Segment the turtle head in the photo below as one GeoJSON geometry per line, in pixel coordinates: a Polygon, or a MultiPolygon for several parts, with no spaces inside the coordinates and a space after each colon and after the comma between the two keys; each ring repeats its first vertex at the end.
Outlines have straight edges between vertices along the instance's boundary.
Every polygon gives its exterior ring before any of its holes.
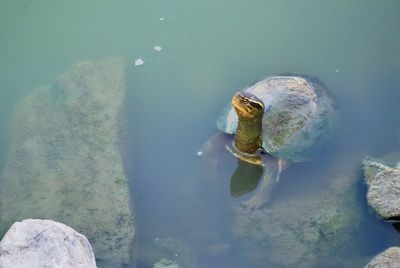
{"type": "Polygon", "coordinates": [[[262,120],[265,106],[263,102],[259,98],[254,95],[247,92],[237,92],[232,99],[232,104],[238,116],[238,126],[237,130],[235,134],[234,143],[235,147],[242,153],[254,154],[262,145],[262,120]]]}
{"type": "Polygon", "coordinates": [[[264,110],[265,106],[262,100],[259,99],[259,98],[252,94],[247,92],[239,92],[235,93],[232,99],[232,104],[236,111],[239,117],[251,119],[256,118],[262,117],[264,110]]]}

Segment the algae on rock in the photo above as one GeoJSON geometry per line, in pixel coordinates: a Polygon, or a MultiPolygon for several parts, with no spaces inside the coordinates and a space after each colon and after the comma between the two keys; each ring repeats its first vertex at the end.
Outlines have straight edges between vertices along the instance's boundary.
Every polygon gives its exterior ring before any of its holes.
{"type": "Polygon", "coordinates": [[[250,210],[245,207],[235,207],[236,219],[234,226],[234,233],[242,242],[244,246],[243,251],[254,264],[264,268],[266,263],[274,267],[314,267],[322,263],[327,266],[338,265],[341,260],[340,256],[345,255],[353,234],[361,223],[362,216],[361,211],[356,202],[356,193],[355,183],[356,177],[352,178],[344,176],[335,179],[328,190],[272,203],[266,208],[255,210],[250,210]]]}
{"type": "Polygon", "coordinates": [[[147,267],[155,263],[159,266],[156,267],[197,267],[195,257],[192,252],[190,248],[185,244],[183,240],[177,238],[169,237],[164,238],[157,238],[153,240],[147,240],[143,241],[140,245],[141,249],[138,258],[138,262],[142,264],[147,267]]]}
{"type": "Polygon", "coordinates": [[[118,147],[118,137],[120,129],[119,119],[123,102],[125,87],[125,66],[121,59],[108,59],[100,61],[85,61],[77,64],[56,80],[55,84],[34,91],[22,100],[17,108],[14,120],[13,139],[9,147],[1,188],[1,230],[3,234],[15,222],[27,218],[47,218],[65,223],[87,236],[93,247],[99,267],[119,267],[129,262],[132,243],[134,236],[134,223],[133,212],[130,207],[129,190],[121,156],[118,147]]]}
{"type": "Polygon", "coordinates": [[[158,262],[154,264],[153,268],[181,268],[181,266],[173,261],[172,261],[168,259],[164,258],[162,259],[158,262]]]}

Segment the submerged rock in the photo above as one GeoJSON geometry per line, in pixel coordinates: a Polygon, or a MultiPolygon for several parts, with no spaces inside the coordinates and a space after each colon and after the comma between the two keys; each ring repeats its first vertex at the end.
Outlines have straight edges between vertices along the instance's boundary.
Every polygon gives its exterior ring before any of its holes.
{"type": "Polygon", "coordinates": [[[341,259],[340,255],[345,254],[352,239],[352,235],[358,228],[362,217],[360,208],[357,206],[355,184],[356,178],[343,176],[335,179],[329,189],[319,192],[314,192],[305,196],[299,196],[277,202],[272,203],[264,209],[250,210],[245,207],[239,207],[235,209],[236,217],[234,232],[244,245],[243,252],[258,267],[311,267],[340,266],[341,259]]]}
{"type": "Polygon", "coordinates": [[[395,268],[400,267],[400,247],[390,247],[383,252],[374,257],[365,267],[366,268],[395,268]]]}
{"type": "Polygon", "coordinates": [[[400,169],[397,164],[389,161],[368,158],[363,161],[363,167],[365,179],[368,189],[367,196],[368,204],[377,212],[379,216],[386,220],[393,219],[400,219],[400,169]]]}
{"type": "Polygon", "coordinates": [[[176,263],[175,262],[165,258],[162,259],[153,266],[153,268],[181,268],[181,266],[180,266],[176,263]]]}
{"type": "Polygon", "coordinates": [[[120,128],[119,119],[125,92],[125,65],[119,58],[100,61],[86,61],[77,64],[58,79],[53,85],[36,90],[24,98],[18,106],[14,120],[14,127],[4,170],[0,196],[1,209],[0,222],[2,234],[12,223],[28,218],[46,218],[62,222],[85,234],[91,242],[100,267],[119,267],[129,262],[132,242],[135,233],[133,214],[130,208],[129,190],[121,156],[117,147],[120,128]]]}
{"type": "Polygon", "coordinates": [[[5,268],[47,267],[82,268],[95,268],[96,264],[91,246],[86,237],[64,224],[48,220],[27,219],[13,224],[0,243],[0,267],[5,268]]]}
{"type": "Polygon", "coordinates": [[[173,266],[174,265],[178,265],[178,263],[184,267],[196,267],[195,263],[195,259],[192,252],[182,240],[176,238],[170,237],[164,238],[157,238],[152,241],[142,241],[140,248],[141,248],[140,253],[138,257],[138,262],[142,264],[147,267],[152,265],[155,263],[160,265],[156,267],[182,267],[180,266],[173,266]],[[172,266],[168,266],[168,263],[172,263],[172,266]],[[166,266],[161,266],[161,264],[166,265],[166,266]]]}

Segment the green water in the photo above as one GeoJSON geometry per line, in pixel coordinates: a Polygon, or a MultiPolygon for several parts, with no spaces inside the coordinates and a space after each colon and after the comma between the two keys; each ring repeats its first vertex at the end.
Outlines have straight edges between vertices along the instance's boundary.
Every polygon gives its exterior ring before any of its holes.
{"type": "MultiPolygon", "coordinates": [[[[229,180],[236,163],[233,159],[227,159],[226,169],[215,184],[202,183],[196,172],[199,168],[199,160],[196,153],[205,141],[215,133],[215,120],[235,91],[270,75],[291,73],[316,76],[324,84],[335,102],[338,116],[337,131],[329,144],[312,162],[292,165],[285,172],[271,202],[277,202],[306,191],[321,191],[326,188],[332,178],[346,168],[358,173],[360,160],[367,155],[380,156],[399,150],[400,140],[400,66],[399,1],[345,0],[335,1],[299,0],[209,1],[105,1],[0,0],[0,164],[4,164],[7,147],[12,137],[9,131],[15,106],[27,94],[39,86],[51,83],[70,66],[83,60],[119,56],[127,61],[126,136],[123,143],[126,170],[131,181],[137,224],[136,256],[139,267],[150,267],[146,255],[159,239],[170,237],[181,240],[189,250],[181,250],[194,261],[193,267],[259,267],[247,253],[243,242],[232,235],[231,228],[234,217],[230,208],[238,200],[230,196],[229,180]],[[136,67],[132,63],[138,58],[143,58],[144,65],[136,67]],[[227,245],[221,252],[214,250],[216,245],[227,245]],[[162,47],[160,54],[153,51],[155,44],[162,47]]],[[[400,237],[391,224],[380,221],[366,208],[365,187],[358,175],[359,201],[366,218],[347,258],[362,266],[369,258],[391,245],[400,245],[400,237]]],[[[274,267],[265,262],[263,267],[274,267]]]]}

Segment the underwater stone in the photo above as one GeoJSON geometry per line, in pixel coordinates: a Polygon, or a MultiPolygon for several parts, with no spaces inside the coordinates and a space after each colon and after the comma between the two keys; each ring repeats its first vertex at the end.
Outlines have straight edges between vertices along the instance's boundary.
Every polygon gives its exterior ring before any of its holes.
{"type": "Polygon", "coordinates": [[[400,219],[400,170],[397,166],[397,163],[391,163],[388,161],[378,159],[366,158],[362,163],[365,181],[368,188],[367,196],[368,204],[377,212],[379,216],[386,220],[393,219],[400,219]]]}
{"type": "Polygon", "coordinates": [[[86,237],[67,226],[63,224],[49,220],[29,219],[13,224],[0,243],[0,267],[5,268],[47,267],[82,268],[96,268],[95,260],[91,246],[86,237]]]}
{"type": "Polygon", "coordinates": [[[332,263],[340,267],[341,255],[345,255],[353,235],[358,229],[362,220],[362,214],[356,200],[356,176],[341,176],[333,180],[331,186],[324,191],[319,191],[280,200],[269,204],[266,208],[254,210],[243,207],[235,207],[235,221],[233,230],[235,235],[240,241],[243,246],[242,252],[258,267],[265,267],[265,262],[272,267],[316,267],[325,261],[329,263],[317,267],[332,267],[332,263]],[[331,260],[333,251],[336,256],[331,260]]]}
{"type": "Polygon", "coordinates": [[[98,267],[120,267],[129,262],[132,243],[135,231],[133,212],[130,207],[128,180],[123,168],[123,162],[118,147],[121,111],[125,92],[125,65],[121,59],[109,59],[100,61],[85,61],[77,64],[56,80],[55,84],[34,91],[23,99],[17,108],[13,123],[14,127],[2,178],[0,195],[1,211],[0,219],[1,235],[12,223],[28,218],[45,218],[62,222],[87,236],[93,247],[98,267]]]}
{"type": "Polygon", "coordinates": [[[400,267],[400,247],[390,247],[383,252],[374,257],[365,267],[366,268],[393,268],[400,267]]]}
{"type": "MultiPolygon", "coordinates": [[[[145,240],[141,241],[140,250],[138,257],[138,262],[143,264],[147,267],[152,265],[157,262],[160,264],[163,260],[167,260],[169,262],[173,262],[174,265],[178,263],[183,267],[197,267],[195,258],[190,248],[180,239],[172,237],[166,237],[164,238],[157,238],[153,240],[145,240]]],[[[160,267],[165,267],[163,266],[157,266],[160,267]]]]}
{"type": "Polygon", "coordinates": [[[163,258],[163,259],[156,263],[155,264],[153,267],[154,268],[181,268],[181,266],[180,266],[176,263],[175,262],[165,258],[163,258]]]}

